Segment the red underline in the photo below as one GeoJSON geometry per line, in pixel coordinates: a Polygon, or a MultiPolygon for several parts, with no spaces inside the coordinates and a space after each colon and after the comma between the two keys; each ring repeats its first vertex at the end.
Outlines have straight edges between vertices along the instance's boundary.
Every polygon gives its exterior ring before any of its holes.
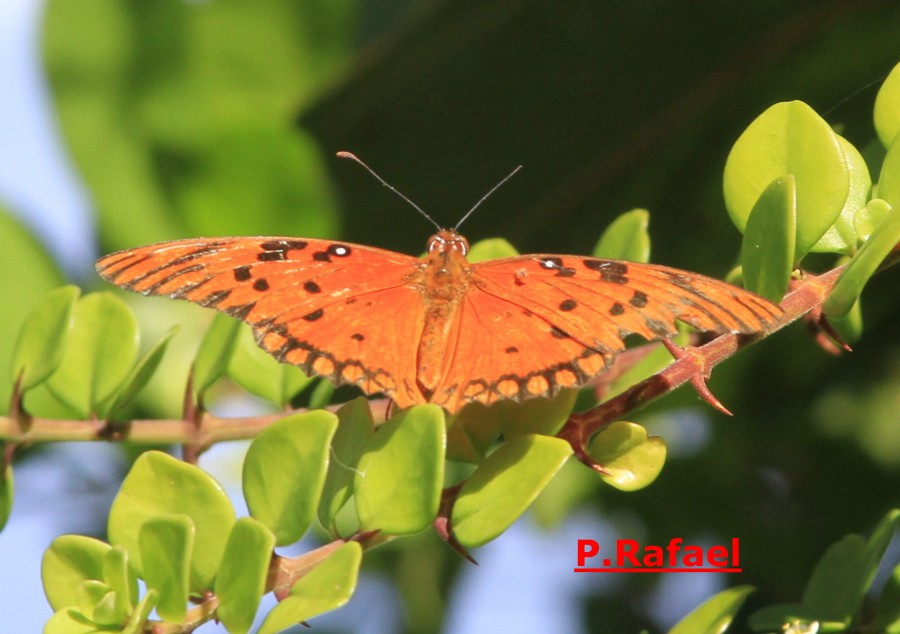
{"type": "Polygon", "coordinates": [[[723,567],[703,568],[682,568],[633,567],[629,568],[574,568],[574,572],[593,573],[743,573],[743,568],[727,568],[723,567]]]}

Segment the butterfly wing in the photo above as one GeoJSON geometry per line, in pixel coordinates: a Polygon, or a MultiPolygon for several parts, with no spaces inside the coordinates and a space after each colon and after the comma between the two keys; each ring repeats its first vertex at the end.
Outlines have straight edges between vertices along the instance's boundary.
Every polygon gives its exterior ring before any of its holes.
{"type": "Polygon", "coordinates": [[[147,295],[160,295],[186,300],[230,314],[250,324],[260,346],[280,360],[297,365],[308,373],[326,376],[337,384],[356,384],[366,393],[386,393],[402,408],[424,400],[413,383],[416,375],[416,345],[424,323],[423,303],[415,285],[421,276],[421,262],[410,256],[359,245],[322,240],[260,237],[179,240],[113,253],[97,261],[97,270],[105,279],[123,288],[147,295]]]}
{"type": "Polygon", "coordinates": [[[529,255],[472,264],[473,290],[462,300],[446,357],[443,384],[436,389],[433,400],[452,411],[471,401],[489,403],[502,399],[523,400],[534,396],[551,396],[564,387],[581,387],[609,367],[617,354],[624,349],[624,338],[633,333],[651,341],[676,335],[676,319],[703,331],[744,333],[748,334],[764,330],[781,315],[781,309],[761,297],[718,280],[662,266],[575,256],[529,255]]]}

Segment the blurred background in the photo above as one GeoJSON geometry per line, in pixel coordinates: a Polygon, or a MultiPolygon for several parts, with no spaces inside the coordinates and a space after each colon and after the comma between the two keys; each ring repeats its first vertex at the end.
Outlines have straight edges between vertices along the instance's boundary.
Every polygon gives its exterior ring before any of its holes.
{"type": "MultiPolygon", "coordinates": [[[[635,206],[651,210],[652,261],[722,277],[736,261],[741,237],[725,214],[720,181],[728,149],[751,119],[775,101],[803,99],[862,150],[874,142],[871,115],[878,84],[900,59],[900,13],[894,0],[672,2],[480,0],[268,0],[252,3],[235,0],[5,0],[0,6],[0,293],[0,365],[7,366],[15,333],[42,293],[67,280],[94,291],[105,287],[93,273],[93,258],[109,251],[177,237],[237,234],[334,237],[416,254],[433,228],[356,165],[333,157],[337,150],[354,151],[443,225],[453,225],[470,206],[517,164],[525,167],[463,226],[469,239],[505,236],[521,251],[588,253],[609,221],[635,206]]],[[[468,565],[429,532],[367,553],[360,588],[348,607],[312,623],[318,632],[639,631],[663,631],[708,596],[729,584],[757,586],[742,614],[769,603],[797,601],[819,555],[847,532],[867,532],[900,498],[900,276],[896,269],[877,276],[862,298],[866,330],[850,355],[827,356],[798,324],[718,367],[709,385],[736,416],[726,420],[684,389],[634,417],[670,443],[669,463],[652,487],[628,494],[599,486],[583,467],[566,468],[523,519],[497,541],[473,553],[481,566],[468,565]],[[741,538],[743,575],[591,576],[572,574],[578,537],[612,544],[617,535],[659,545],[674,537],[706,546],[741,538]]],[[[39,446],[19,454],[16,507],[0,541],[0,605],[7,631],[38,632],[50,614],[40,591],[39,556],[52,538],[68,531],[103,536],[106,512],[130,460],[120,446],[39,446]]],[[[173,322],[184,327],[166,370],[133,413],[141,417],[177,417],[188,358],[209,315],[200,308],[129,296],[141,318],[147,346],[173,322]]],[[[237,492],[241,445],[228,445],[204,455],[201,465],[237,492]]],[[[224,386],[217,406],[223,412],[261,411],[224,386]]]]}

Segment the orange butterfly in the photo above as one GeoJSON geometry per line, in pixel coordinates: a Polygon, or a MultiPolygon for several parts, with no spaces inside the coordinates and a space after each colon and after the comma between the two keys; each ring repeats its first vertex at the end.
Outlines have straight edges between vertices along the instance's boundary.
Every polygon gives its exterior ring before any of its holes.
{"type": "Polygon", "coordinates": [[[707,277],[661,266],[580,256],[525,255],[472,264],[466,259],[468,241],[455,230],[441,230],[430,238],[425,259],[371,247],[329,240],[276,237],[246,237],[179,240],[117,252],[98,260],[97,269],[104,278],[126,289],[147,295],[165,295],[222,311],[251,324],[259,345],[276,358],[338,383],[358,385],[367,394],[385,393],[401,408],[432,402],[454,413],[469,402],[488,404],[504,399],[518,400],[555,395],[560,389],[582,387],[610,367],[629,333],[651,340],[672,337],[676,318],[703,331],[751,334],[766,329],[783,313],[777,306],[749,292],[707,277]]]}
{"type": "Polygon", "coordinates": [[[291,238],[251,237],[178,240],[114,253],[99,260],[96,268],[105,279],[126,289],[148,295],[164,295],[220,310],[250,323],[260,346],[278,359],[341,384],[357,384],[366,394],[386,393],[400,408],[431,401],[453,413],[467,403],[552,396],[562,388],[581,387],[610,367],[626,336],[635,333],[649,340],[672,337],[676,318],[702,331],[752,333],[765,329],[782,314],[778,307],[752,293],[710,278],[662,266],[578,256],[526,255],[471,264],[466,258],[468,241],[454,230],[442,230],[430,238],[425,259],[370,247],[335,241],[291,238]]]}

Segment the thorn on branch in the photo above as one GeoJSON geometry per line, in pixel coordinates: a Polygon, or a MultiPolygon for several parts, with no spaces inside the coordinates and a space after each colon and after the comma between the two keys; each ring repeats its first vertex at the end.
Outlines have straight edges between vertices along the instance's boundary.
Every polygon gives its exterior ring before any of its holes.
{"type": "Polygon", "coordinates": [[[585,433],[576,416],[572,416],[556,436],[567,441],[572,448],[575,457],[589,468],[594,471],[603,476],[611,475],[609,471],[592,457],[587,450],[585,433]]]}
{"type": "Polygon", "coordinates": [[[679,347],[670,340],[664,339],[663,343],[667,349],[676,361],[686,357],[690,357],[696,360],[699,368],[689,379],[691,384],[700,397],[715,409],[728,416],[732,416],[732,414],[718,399],[711,391],[706,382],[711,372],[706,368],[705,357],[692,348],[688,349],[679,347]]]}
{"type": "Polygon", "coordinates": [[[459,554],[472,564],[477,565],[479,564],[458,541],[452,532],[450,519],[455,502],[464,482],[446,488],[442,492],[438,513],[432,525],[439,537],[459,554]]]}
{"type": "Polygon", "coordinates": [[[826,352],[835,356],[839,356],[844,352],[852,352],[852,348],[845,342],[841,336],[835,329],[824,314],[821,304],[812,309],[805,317],[806,324],[813,335],[816,343],[826,352]]]}

